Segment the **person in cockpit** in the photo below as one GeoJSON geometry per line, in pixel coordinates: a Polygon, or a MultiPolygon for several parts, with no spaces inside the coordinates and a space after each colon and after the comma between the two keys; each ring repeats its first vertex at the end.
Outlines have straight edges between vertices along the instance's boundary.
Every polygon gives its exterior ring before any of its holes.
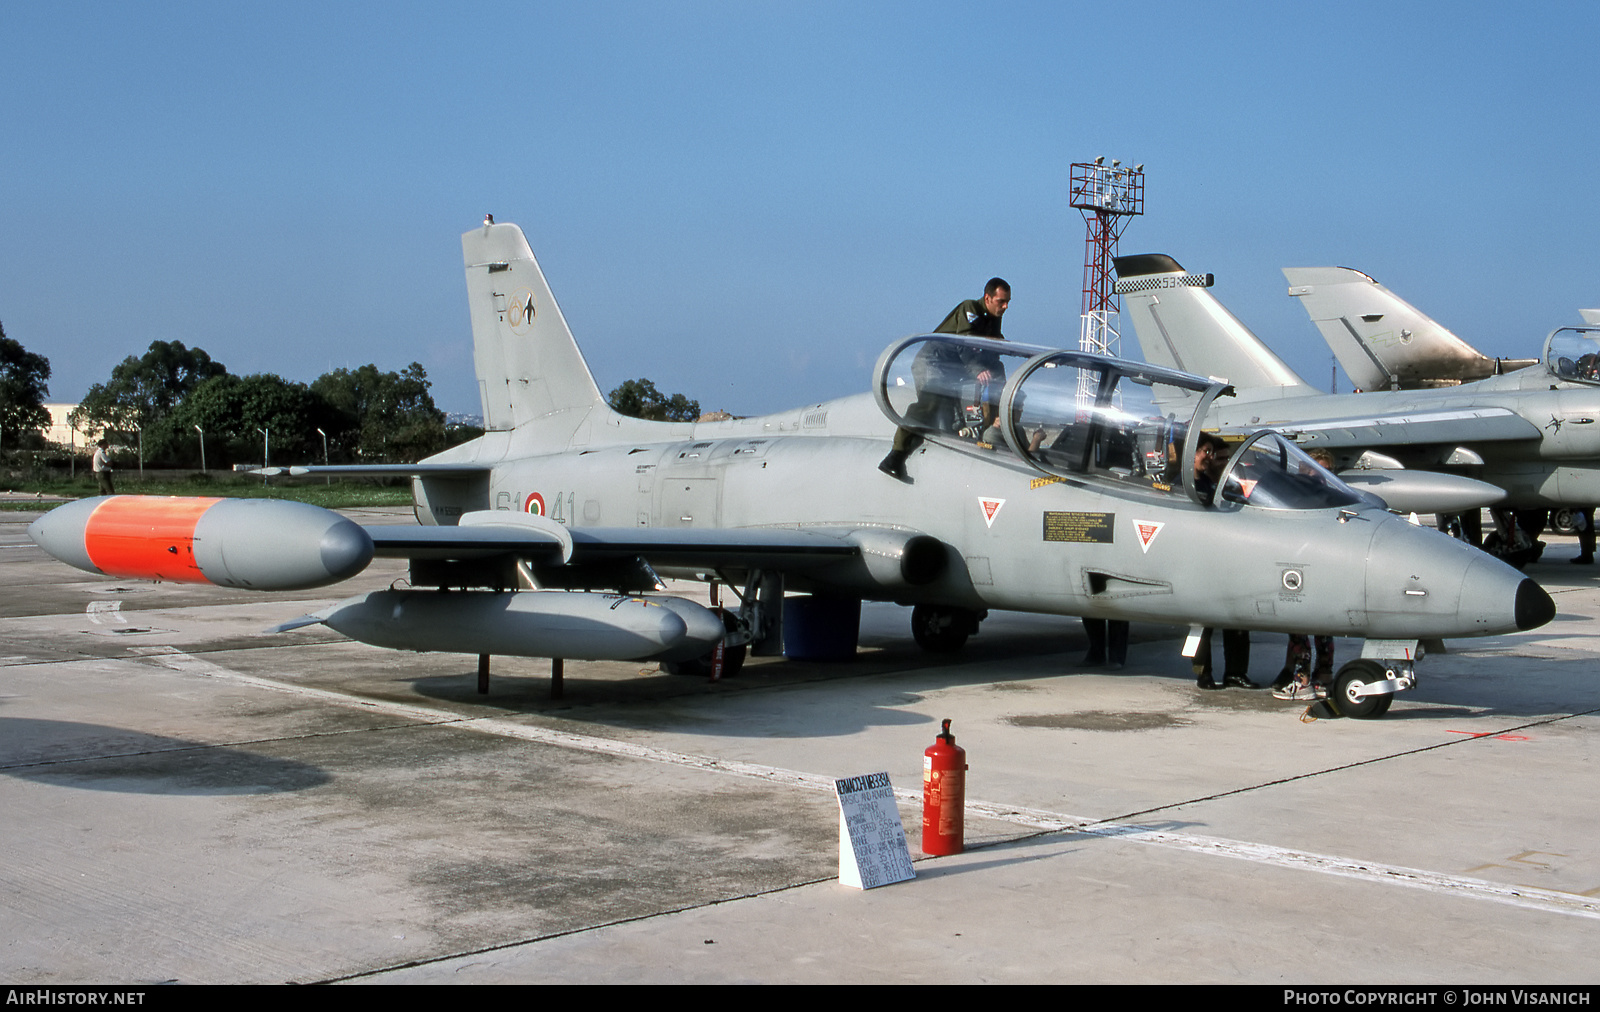
{"type": "Polygon", "coordinates": [[[1213,504],[1217,483],[1228,460],[1227,444],[1222,438],[1212,433],[1200,433],[1193,463],[1193,481],[1201,499],[1207,505],[1213,504]]]}

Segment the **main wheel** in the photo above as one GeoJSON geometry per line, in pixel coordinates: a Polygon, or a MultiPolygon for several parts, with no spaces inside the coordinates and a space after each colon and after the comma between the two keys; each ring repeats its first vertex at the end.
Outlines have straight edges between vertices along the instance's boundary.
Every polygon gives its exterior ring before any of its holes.
{"type": "Polygon", "coordinates": [[[1362,694],[1366,685],[1387,680],[1388,674],[1383,666],[1371,660],[1358,659],[1350,662],[1340,669],[1329,692],[1328,703],[1340,716],[1361,719],[1372,719],[1380,717],[1388,711],[1393,700],[1393,692],[1362,694]]]}
{"type": "Polygon", "coordinates": [[[1576,534],[1578,530],[1576,519],[1577,511],[1569,508],[1563,508],[1552,511],[1549,518],[1549,526],[1551,530],[1559,534],[1570,535],[1576,534]]]}
{"type": "Polygon", "coordinates": [[[974,613],[965,609],[933,605],[918,605],[913,608],[911,619],[912,631],[915,642],[924,650],[935,653],[953,653],[961,648],[972,633],[976,632],[978,621],[974,613]]]}

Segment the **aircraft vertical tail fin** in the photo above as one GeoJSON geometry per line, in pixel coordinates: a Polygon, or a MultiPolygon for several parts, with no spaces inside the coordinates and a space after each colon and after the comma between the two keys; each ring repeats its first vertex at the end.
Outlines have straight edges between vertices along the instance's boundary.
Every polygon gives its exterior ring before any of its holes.
{"type": "Polygon", "coordinates": [[[517,225],[488,223],[463,234],[462,242],[474,344],[474,356],[486,430],[508,430],[536,419],[570,413],[575,428],[590,409],[605,403],[521,229],[517,225]]]}
{"type": "Polygon", "coordinates": [[[1458,382],[1484,378],[1496,372],[1496,363],[1361,271],[1340,267],[1283,268],[1291,296],[1298,298],[1351,380],[1359,389],[1374,390],[1458,382]]]}
{"type": "Polygon", "coordinates": [[[1140,254],[1115,258],[1116,290],[1124,299],[1124,312],[1130,314],[1144,358],[1150,363],[1223,379],[1240,391],[1271,387],[1314,390],[1209,292],[1214,276],[1188,273],[1172,257],[1162,254],[1140,254]]]}

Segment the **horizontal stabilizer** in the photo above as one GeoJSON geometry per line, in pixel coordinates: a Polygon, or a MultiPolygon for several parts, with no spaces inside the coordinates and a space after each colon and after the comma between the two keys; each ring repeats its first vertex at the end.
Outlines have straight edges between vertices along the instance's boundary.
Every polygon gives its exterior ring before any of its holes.
{"type": "Polygon", "coordinates": [[[266,477],[284,476],[297,477],[361,478],[400,478],[407,477],[462,478],[486,475],[492,469],[489,463],[414,463],[408,464],[347,465],[316,465],[256,468],[248,472],[266,477]]]}

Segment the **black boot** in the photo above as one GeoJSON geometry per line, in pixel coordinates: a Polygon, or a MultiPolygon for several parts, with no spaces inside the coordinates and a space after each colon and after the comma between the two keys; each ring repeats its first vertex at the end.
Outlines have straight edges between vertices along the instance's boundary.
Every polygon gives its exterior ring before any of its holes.
{"type": "Polygon", "coordinates": [[[879,464],[878,469],[884,473],[901,481],[907,481],[909,476],[905,468],[908,452],[903,450],[891,450],[879,464]]]}
{"type": "Polygon", "coordinates": [[[1226,630],[1223,635],[1223,646],[1225,662],[1223,684],[1228,687],[1247,688],[1252,689],[1260,687],[1248,679],[1246,675],[1249,661],[1250,643],[1248,630],[1226,630]]]}

